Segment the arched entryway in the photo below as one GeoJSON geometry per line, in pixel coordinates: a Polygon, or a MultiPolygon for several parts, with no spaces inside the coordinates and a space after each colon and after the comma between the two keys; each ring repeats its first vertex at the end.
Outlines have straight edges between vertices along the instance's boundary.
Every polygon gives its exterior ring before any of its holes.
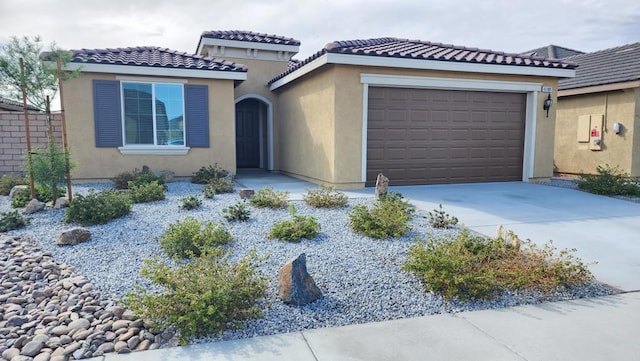
{"type": "Polygon", "coordinates": [[[272,169],[273,165],[272,153],[272,129],[271,104],[265,99],[261,99],[256,96],[247,95],[236,100],[236,117],[235,121],[236,135],[236,164],[237,168],[251,168],[272,169]]]}

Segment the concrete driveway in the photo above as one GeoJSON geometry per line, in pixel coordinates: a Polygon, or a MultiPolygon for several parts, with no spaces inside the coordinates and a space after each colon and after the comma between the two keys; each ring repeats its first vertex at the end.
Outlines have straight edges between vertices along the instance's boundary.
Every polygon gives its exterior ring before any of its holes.
{"type": "Polygon", "coordinates": [[[420,208],[430,210],[442,204],[446,212],[457,217],[461,222],[474,231],[493,236],[499,224],[515,232],[523,239],[529,239],[540,245],[551,239],[557,248],[577,248],[576,255],[589,264],[590,268],[598,280],[616,288],[626,291],[640,290],[640,204],[574,190],[520,182],[492,183],[391,187],[400,192],[420,208]]]}

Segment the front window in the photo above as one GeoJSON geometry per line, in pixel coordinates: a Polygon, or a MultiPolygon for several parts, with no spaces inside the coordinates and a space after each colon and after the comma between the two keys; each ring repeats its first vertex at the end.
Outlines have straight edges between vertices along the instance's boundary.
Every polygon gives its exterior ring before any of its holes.
{"type": "Polygon", "coordinates": [[[184,101],[182,84],[122,82],[123,101],[124,139],[124,145],[171,145],[184,146],[185,142],[184,123],[184,101]]]}

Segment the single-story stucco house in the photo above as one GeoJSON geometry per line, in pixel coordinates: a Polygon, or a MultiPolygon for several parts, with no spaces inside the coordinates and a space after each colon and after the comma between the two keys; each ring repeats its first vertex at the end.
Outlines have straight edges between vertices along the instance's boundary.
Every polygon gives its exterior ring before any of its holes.
{"type": "Polygon", "coordinates": [[[216,163],[233,172],[243,168],[260,168],[343,189],[372,185],[378,172],[386,174],[393,185],[501,181],[527,181],[550,178],[553,173],[553,153],[556,107],[544,112],[543,105],[548,96],[555,101],[558,80],[575,75],[575,65],[565,61],[405,39],[387,38],[332,42],[304,61],[292,60],[301,43],[293,38],[242,31],[204,31],[193,55],[156,47],[75,50],[67,69],[81,69],[80,77],[64,82],[65,110],[71,153],[77,164],[73,177],[78,180],[106,179],[145,164],[155,170],[168,169],[185,178],[202,166],[216,163]]]}
{"type": "Polygon", "coordinates": [[[559,80],[558,105],[556,114],[555,161],[556,171],[564,173],[596,173],[597,166],[606,166],[617,167],[622,171],[633,177],[640,177],[640,42],[599,51],[564,58],[578,65],[575,78],[559,80]]]}

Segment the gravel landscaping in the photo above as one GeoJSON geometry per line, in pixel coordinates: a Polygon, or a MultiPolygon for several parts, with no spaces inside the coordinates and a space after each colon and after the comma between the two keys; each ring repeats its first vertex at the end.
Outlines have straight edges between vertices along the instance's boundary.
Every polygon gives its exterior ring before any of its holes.
{"type": "MultiPolygon", "coordinates": [[[[194,342],[234,339],[297,331],[304,329],[337,326],[442,313],[506,307],[524,304],[606,295],[611,292],[597,283],[558,291],[548,296],[530,292],[509,293],[490,301],[460,302],[446,302],[440,296],[424,292],[421,283],[412,275],[399,270],[406,260],[408,248],[416,237],[436,236],[459,231],[433,229],[428,224],[425,211],[418,211],[411,225],[412,231],[400,239],[375,240],[355,234],[350,230],[347,212],[356,204],[373,204],[372,198],[350,199],[349,208],[333,210],[311,208],[302,202],[293,202],[301,215],[313,215],[321,223],[322,231],[316,239],[292,243],[270,240],[266,236],[274,223],[290,218],[288,209],[274,210],[251,207],[251,219],[247,222],[227,223],[222,216],[222,208],[235,204],[240,200],[237,194],[216,195],[215,199],[204,199],[201,207],[188,211],[179,209],[180,198],[189,195],[201,195],[203,186],[182,181],[168,184],[167,200],[145,204],[134,204],[130,215],[103,225],[88,227],[93,235],[89,241],[75,246],[61,247],[54,244],[59,232],[71,226],[62,222],[64,210],[47,209],[29,216],[31,224],[24,229],[8,232],[12,235],[28,236],[34,244],[51,253],[56,261],[70,265],[77,273],[86,277],[103,296],[117,300],[136,285],[153,286],[139,274],[144,259],[154,256],[166,258],[156,239],[169,225],[190,215],[200,220],[210,220],[226,224],[236,240],[229,245],[234,249],[232,259],[238,259],[254,248],[259,255],[269,255],[258,267],[269,279],[268,297],[263,301],[264,318],[247,322],[243,328],[199,339],[194,342]],[[299,307],[286,305],[278,299],[276,277],[281,266],[301,253],[306,253],[308,269],[325,296],[310,305],[299,307]]],[[[83,184],[74,186],[74,191],[84,193],[91,188],[104,189],[109,184],[83,184]]],[[[0,197],[0,211],[10,210],[8,197],[0,197]]]]}

